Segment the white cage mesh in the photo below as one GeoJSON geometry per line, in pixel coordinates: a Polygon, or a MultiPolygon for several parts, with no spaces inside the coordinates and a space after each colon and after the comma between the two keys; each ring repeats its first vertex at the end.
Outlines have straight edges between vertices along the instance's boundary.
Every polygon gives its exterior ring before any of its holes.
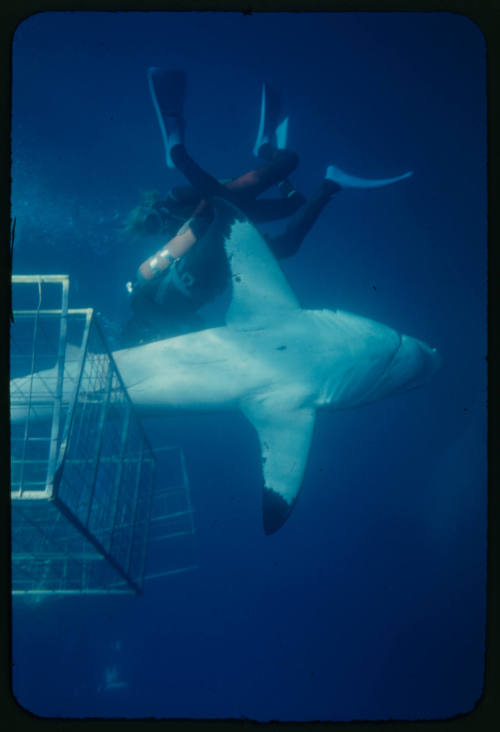
{"type": "Polygon", "coordinates": [[[12,517],[12,589],[14,594],[45,593],[140,592],[143,586],[149,531],[153,525],[155,542],[160,528],[163,561],[152,571],[154,577],[193,567],[193,526],[188,484],[180,448],[170,448],[171,463],[160,491],[154,492],[155,458],[91,309],[68,310],[69,279],[65,276],[13,276],[13,302],[14,324],[11,329],[11,495],[12,517]],[[179,555],[180,537],[184,537],[183,549],[179,555]]]}

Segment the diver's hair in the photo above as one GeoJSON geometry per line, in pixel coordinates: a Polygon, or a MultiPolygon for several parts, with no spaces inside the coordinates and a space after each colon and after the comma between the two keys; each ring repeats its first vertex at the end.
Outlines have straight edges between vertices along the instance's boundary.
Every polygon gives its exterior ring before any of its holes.
{"type": "Polygon", "coordinates": [[[130,211],[123,223],[122,229],[125,234],[138,235],[148,233],[144,223],[146,216],[151,212],[152,206],[162,198],[158,190],[152,191],[143,191],[138,205],[130,211]]]}

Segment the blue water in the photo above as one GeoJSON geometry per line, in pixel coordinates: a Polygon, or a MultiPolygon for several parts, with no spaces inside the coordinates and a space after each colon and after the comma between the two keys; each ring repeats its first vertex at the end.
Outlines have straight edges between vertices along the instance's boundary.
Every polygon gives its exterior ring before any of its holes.
{"type": "MultiPolygon", "coordinates": [[[[120,237],[119,225],[144,189],[163,191],[182,182],[179,173],[166,169],[161,139],[145,79],[148,66],[183,66],[188,74],[187,145],[195,160],[220,178],[235,176],[255,165],[252,150],[257,130],[261,82],[266,78],[282,90],[290,116],[289,144],[302,158],[293,183],[307,195],[313,191],[330,163],[365,177],[387,177],[414,169],[411,180],[380,190],[342,192],[332,200],[297,255],[282,265],[304,307],[340,308],[378,320],[438,347],[445,365],[433,381],[420,390],[352,412],[319,414],[302,493],[290,520],[279,533],[266,538],[261,527],[259,453],[256,435],[240,414],[174,418],[146,425],[153,441],[180,444],[185,450],[196,517],[199,570],[152,584],[141,598],[47,600],[39,604],[13,603],[13,690],[21,706],[41,716],[192,717],[247,717],[260,720],[422,719],[447,717],[472,710],[482,693],[484,672],[486,524],[486,136],[485,45],[480,30],[466,17],[443,13],[240,15],[236,14],[76,13],[36,14],[18,27],[13,50],[12,207],[17,220],[14,273],[70,273],[72,306],[96,307],[112,325],[128,317],[125,284],[148,253],[147,247],[120,237]],[[105,669],[114,666],[129,687],[101,693],[105,669]]],[[[206,312],[220,319],[225,299],[206,312]]]]}

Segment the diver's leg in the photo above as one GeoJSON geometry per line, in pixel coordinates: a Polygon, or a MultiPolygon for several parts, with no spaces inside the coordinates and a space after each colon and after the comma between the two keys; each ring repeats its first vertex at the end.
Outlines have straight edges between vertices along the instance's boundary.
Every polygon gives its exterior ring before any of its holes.
{"type": "Polygon", "coordinates": [[[184,186],[173,186],[168,192],[165,198],[165,202],[168,208],[170,208],[175,211],[176,208],[180,209],[197,206],[200,201],[200,196],[197,190],[192,186],[186,185],[184,186]]]}
{"type": "MultiPolygon", "coordinates": [[[[215,196],[227,197],[227,187],[200,167],[188,154],[183,144],[178,144],[173,146],[170,152],[172,161],[176,169],[180,171],[191,185],[203,196],[208,198],[215,196]]],[[[229,200],[236,202],[230,195],[229,200]]]]}
{"type": "Polygon", "coordinates": [[[207,197],[219,196],[240,205],[256,197],[270,187],[286,179],[297,167],[299,160],[297,154],[285,149],[287,128],[287,118],[280,123],[280,104],[279,95],[264,83],[261,110],[261,122],[254,152],[266,160],[266,165],[251,171],[227,183],[222,184],[201,168],[187,153],[181,136],[179,143],[171,146],[170,154],[173,165],[184,175],[190,184],[207,197]],[[230,191],[229,196],[223,189],[230,191]]]}
{"type": "Polygon", "coordinates": [[[269,145],[269,163],[257,169],[249,171],[241,176],[229,182],[222,183],[204,170],[191,158],[183,144],[178,144],[171,149],[170,154],[175,168],[179,170],[193,187],[197,189],[202,196],[206,198],[218,196],[240,206],[255,198],[270,187],[279,183],[288,177],[298,165],[299,158],[296,153],[286,150],[273,150],[269,145]]]}
{"type": "Polygon", "coordinates": [[[207,197],[224,194],[224,189],[221,183],[197,165],[188,154],[184,146],[184,103],[186,84],[186,75],[184,71],[153,67],[148,69],[148,82],[165,148],[167,167],[178,169],[198,192],[207,197]]]}
{"type": "Polygon", "coordinates": [[[315,193],[298,210],[291,219],[285,231],[282,235],[275,237],[268,237],[268,243],[270,248],[277,257],[282,258],[288,257],[294,255],[300,247],[305,237],[312,227],[323,209],[330,200],[333,195],[341,189],[339,185],[325,178],[315,193]]]}
{"type": "Polygon", "coordinates": [[[186,152],[184,145],[184,122],[183,113],[186,83],[186,75],[184,71],[153,67],[148,69],[148,80],[150,91],[163,139],[166,155],[167,167],[178,169],[196,190],[206,196],[221,195],[224,189],[218,181],[199,167],[186,152]]]}
{"type": "Polygon", "coordinates": [[[252,199],[256,197],[272,186],[277,184],[287,178],[296,168],[299,162],[299,158],[297,154],[288,150],[277,150],[266,144],[268,159],[268,164],[257,169],[249,171],[243,175],[225,184],[228,190],[230,191],[243,201],[252,199]]]}
{"type": "Polygon", "coordinates": [[[299,192],[294,190],[285,198],[277,199],[273,198],[257,199],[247,204],[245,210],[246,215],[256,224],[274,221],[291,217],[302,206],[306,203],[306,198],[299,192]]]}
{"type": "Polygon", "coordinates": [[[154,67],[148,70],[148,81],[153,102],[165,146],[167,166],[177,168],[202,195],[207,197],[221,196],[237,204],[257,196],[266,189],[287,177],[298,165],[298,156],[286,150],[274,149],[274,143],[279,147],[284,147],[286,140],[286,131],[281,123],[276,130],[279,113],[279,96],[271,90],[268,85],[264,84],[261,114],[261,128],[256,145],[257,152],[269,161],[267,165],[255,171],[251,171],[225,186],[197,165],[188,154],[184,146],[184,126],[183,111],[186,81],[185,71],[163,69],[154,67]],[[227,195],[226,189],[235,193],[227,195]]]}

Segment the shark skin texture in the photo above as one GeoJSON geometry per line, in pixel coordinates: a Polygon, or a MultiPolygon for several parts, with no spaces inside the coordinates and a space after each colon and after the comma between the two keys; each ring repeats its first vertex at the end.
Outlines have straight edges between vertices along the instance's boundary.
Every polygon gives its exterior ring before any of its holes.
{"type": "Polygon", "coordinates": [[[354,408],[421,386],[430,380],[440,366],[441,359],[435,348],[374,321],[342,311],[302,309],[283,272],[258,231],[235,206],[222,200],[216,200],[216,225],[224,221],[226,234],[224,244],[231,271],[232,297],[226,316],[226,326],[208,329],[113,352],[113,356],[129,394],[139,413],[158,417],[177,410],[240,410],[256,430],[260,443],[264,484],[262,502],[264,531],[268,536],[281,528],[294,508],[302,484],[318,409],[344,410],[354,408]]]}

